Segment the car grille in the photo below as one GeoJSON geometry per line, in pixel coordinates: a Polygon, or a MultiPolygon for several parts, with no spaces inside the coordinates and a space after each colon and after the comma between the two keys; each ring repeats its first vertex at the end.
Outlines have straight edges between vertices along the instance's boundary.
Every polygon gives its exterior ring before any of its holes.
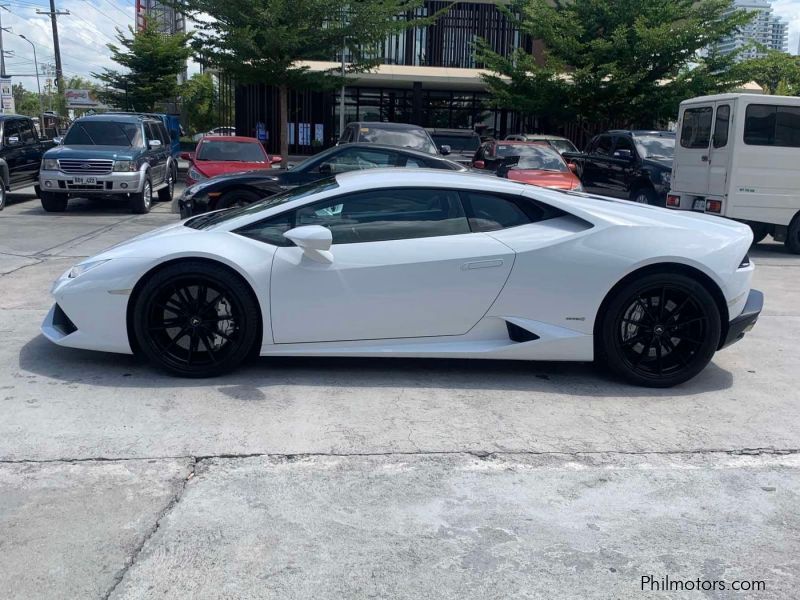
{"type": "Polygon", "coordinates": [[[60,170],[65,173],[80,175],[101,175],[111,173],[113,166],[113,160],[99,159],[86,160],[80,159],[60,159],[58,162],[60,170]]]}

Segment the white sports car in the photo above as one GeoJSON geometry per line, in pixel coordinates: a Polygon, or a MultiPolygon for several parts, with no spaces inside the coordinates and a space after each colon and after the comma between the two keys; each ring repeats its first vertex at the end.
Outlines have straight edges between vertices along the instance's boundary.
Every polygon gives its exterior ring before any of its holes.
{"type": "Polygon", "coordinates": [[[41,326],[45,337],[62,346],[122,353],[140,353],[172,373],[192,377],[211,376],[233,369],[250,355],[461,357],[527,360],[601,361],[636,384],[665,387],[686,381],[702,370],[716,351],[737,340],[756,322],[763,303],[762,293],[750,289],[753,267],[747,255],[752,238],[750,227],[728,220],[528,186],[486,176],[435,171],[374,170],[345,174],[304,186],[243,208],[208,213],[145,234],[76,265],[54,283],[55,303],[41,326]]]}

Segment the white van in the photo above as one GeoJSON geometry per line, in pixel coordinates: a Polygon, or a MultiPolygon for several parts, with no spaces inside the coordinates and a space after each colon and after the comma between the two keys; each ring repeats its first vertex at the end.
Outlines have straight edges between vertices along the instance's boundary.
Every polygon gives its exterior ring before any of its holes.
{"type": "Polygon", "coordinates": [[[667,197],[667,207],[715,214],[748,223],[753,229],[755,243],[770,233],[776,241],[784,241],[790,251],[800,254],[800,97],[793,97],[747,94],[721,94],[694,98],[682,102],[680,107],[670,192],[667,197]]]}

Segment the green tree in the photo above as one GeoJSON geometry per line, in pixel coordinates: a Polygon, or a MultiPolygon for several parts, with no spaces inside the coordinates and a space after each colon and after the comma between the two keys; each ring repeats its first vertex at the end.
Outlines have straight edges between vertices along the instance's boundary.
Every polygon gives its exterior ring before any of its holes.
{"type": "Polygon", "coordinates": [[[800,96],[800,56],[793,56],[783,52],[764,48],[766,54],[761,57],[744,61],[737,67],[742,70],[743,75],[758,84],[766,94],[775,94],[800,96]]]}
{"type": "Polygon", "coordinates": [[[197,73],[187,80],[181,91],[182,104],[187,117],[190,133],[204,132],[218,125],[229,125],[225,123],[217,123],[218,115],[218,93],[214,77],[208,73],[197,73]]]}
{"type": "Polygon", "coordinates": [[[100,73],[91,73],[105,86],[100,93],[101,98],[110,105],[127,110],[142,111],[154,111],[158,103],[173,100],[179,95],[178,75],[185,69],[185,62],[191,53],[188,44],[190,36],[185,34],[163,35],[151,26],[147,26],[144,30],[136,32],[129,28],[129,38],[117,29],[117,38],[120,45],[107,44],[114,61],[126,69],[122,71],[105,69],[100,73]]]}
{"type": "Polygon", "coordinates": [[[679,101],[690,96],[729,89],[745,81],[744,74],[732,71],[735,55],[722,55],[712,50],[705,57],[701,50],[714,47],[723,37],[738,29],[752,17],[744,11],[732,11],[732,0],[514,0],[505,10],[517,20],[522,31],[544,44],[543,58],[520,51],[507,58],[492,52],[485,43],[477,43],[477,55],[494,74],[485,77],[496,105],[515,108],[525,112],[577,119],[583,123],[596,123],[611,119],[633,125],[649,126],[676,116],[679,101]]]}
{"type": "Polygon", "coordinates": [[[34,117],[40,113],[39,97],[36,93],[25,89],[21,83],[12,84],[12,95],[14,99],[16,113],[22,115],[34,117]]]}
{"type": "Polygon", "coordinates": [[[238,83],[265,82],[278,88],[281,153],[286,165],[288,158],[288,90],[293,89],[329,89],[341,84],[341,75],[336,68],[328,72],[314,72],[299,62],[306,60],[333,60],[344,46],[352,56],[348,71],[357,72],[369,69],[380,61],[378,49],[388,35],[419,24],[423,21],[397,17],[409,15],[423,3],[418,0],[257,0],[176,0],[176,7],[187,15],[196,17],[198,31],[192,42],[193,48],[210,64],[232,77],[238,83]]]}

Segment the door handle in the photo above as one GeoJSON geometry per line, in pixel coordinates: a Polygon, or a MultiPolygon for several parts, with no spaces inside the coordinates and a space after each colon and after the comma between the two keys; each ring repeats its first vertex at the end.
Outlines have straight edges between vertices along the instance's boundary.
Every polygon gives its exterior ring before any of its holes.
{"type": "Polygon", "coordinates": [[[709,155],[702,155],[701,157],[701,161],[706,162],[708,162],[709,157],[707,156],[709,155]]]}
{"type": "Polygon", "coordinates": [[[468,262],[462,265],[462,270],[470,270],[488,268],[499,267],[504,264],[504,259],[494,259],[492,260],[488,260],[468,262]]]}

